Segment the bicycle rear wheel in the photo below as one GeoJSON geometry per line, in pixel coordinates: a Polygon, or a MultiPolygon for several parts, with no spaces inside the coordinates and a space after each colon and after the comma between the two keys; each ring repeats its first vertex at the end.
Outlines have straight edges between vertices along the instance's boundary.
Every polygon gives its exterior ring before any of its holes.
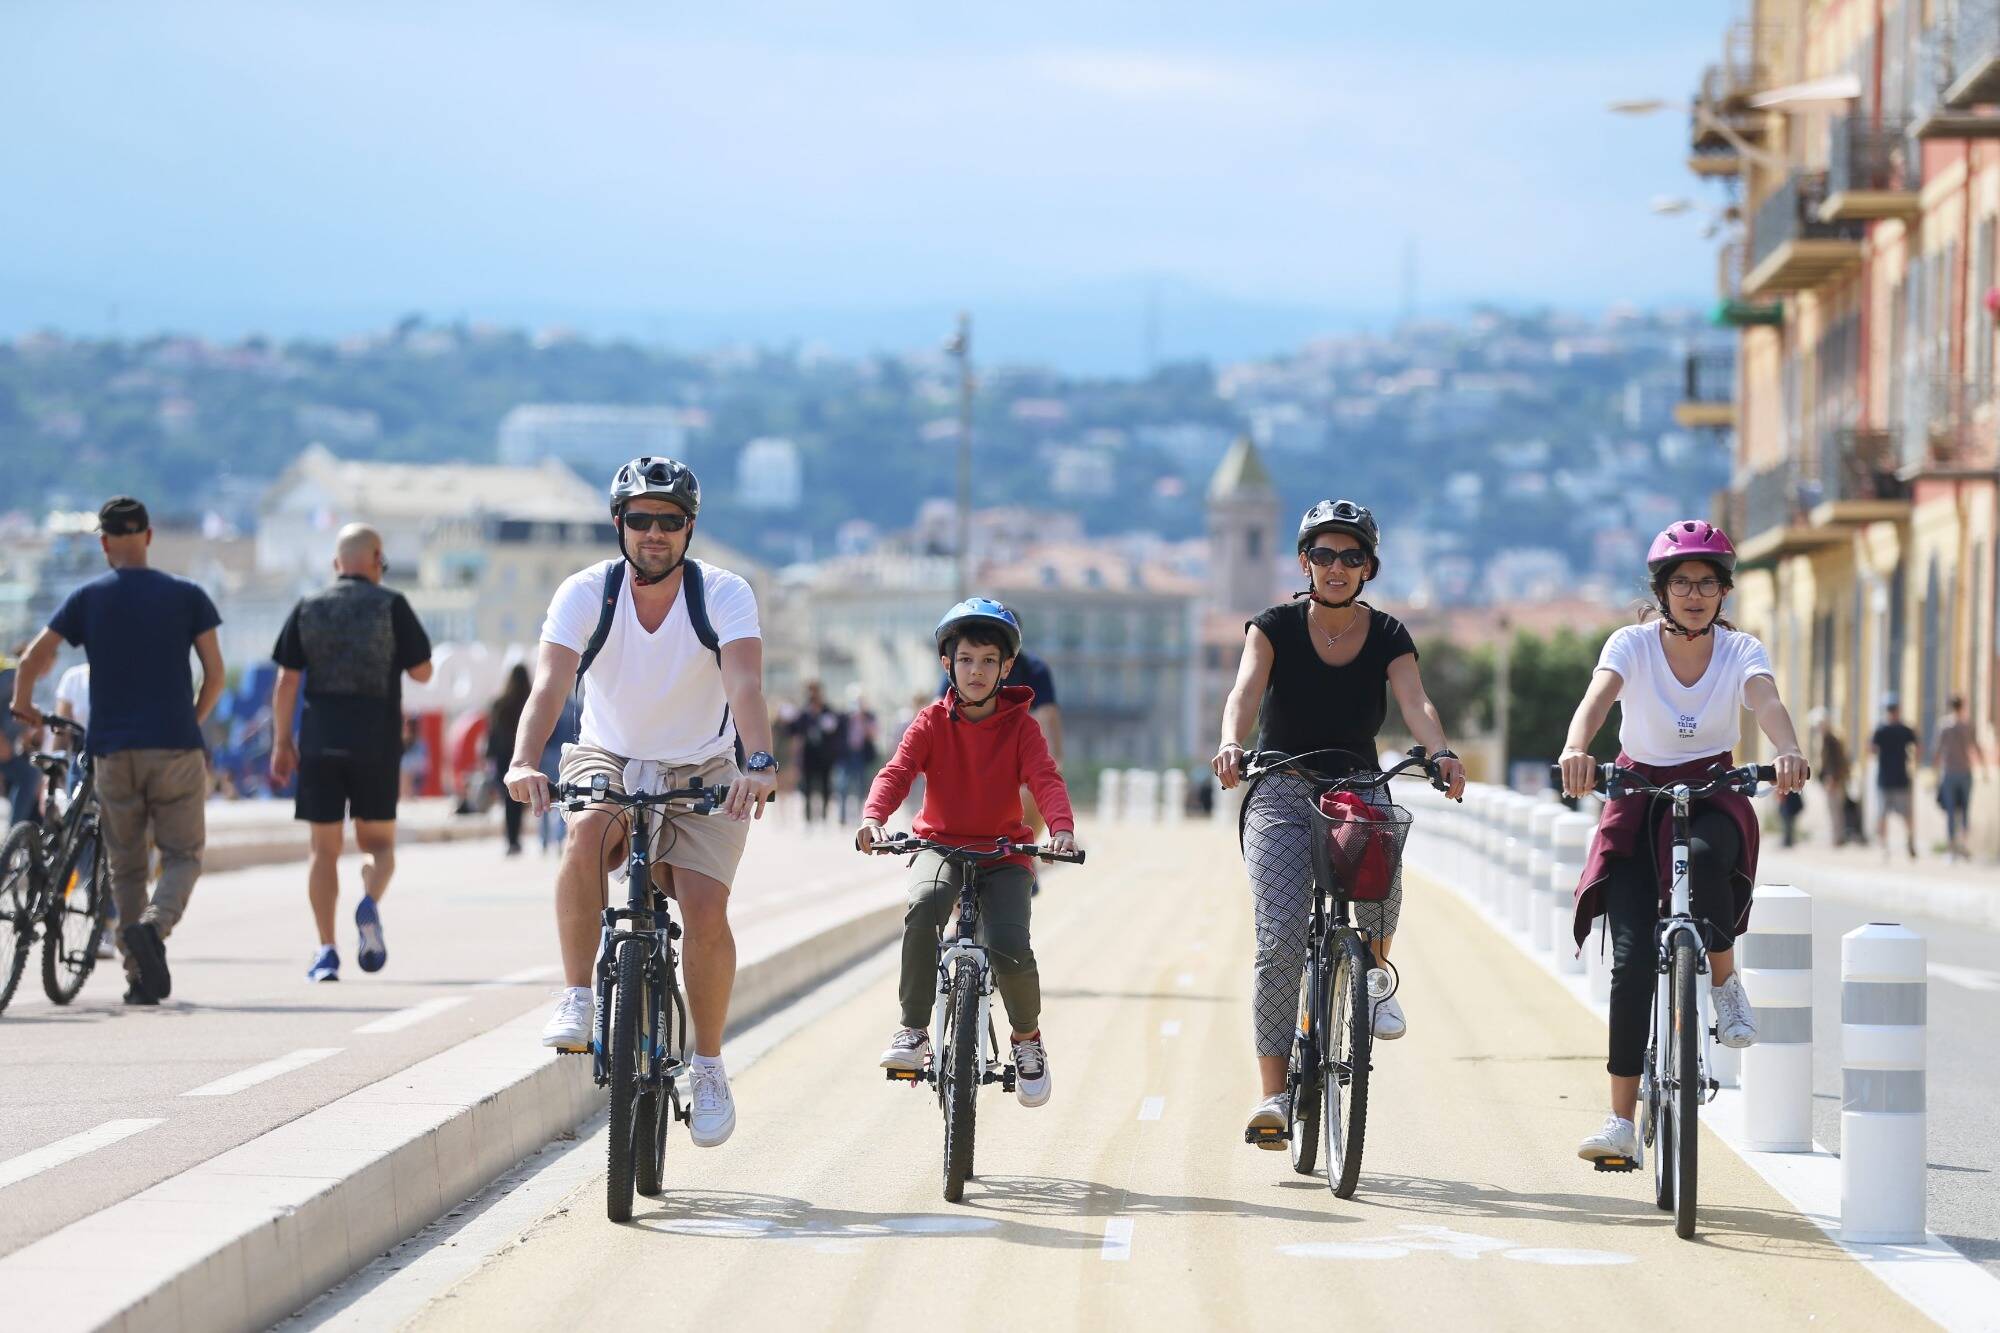
{"type": "Polygon", "coordinates": [[[1703,1092],[1699,1055],[1703,1022],[1698,1004],[1699,960],[1695,945],[1684,938],[1674,946],[1672,975],[1674,1003],[1672,1031],[1674,1040],[1674,1080],[1672,1088],[1672,1116],[1675,1153],[1675,1232],[1686,1240],[1694,1236],[1697,1199],[1698,1115],[1703,1092]]]}
{"type": "Polygon", "coordinates": [[[44,990],[52,1002],[65,1006],[77,996],[95,967],[98,946],[106,928],[105,911],[108,898],[108,873],[97,828],[89,826],[79,835],[68,860],[53,877],[42,950],[42,978],[44,990]]]}
{"type": "Polygon", "coordinates": [[[1322,1112],[1322,1082],[1324,1071],[1320,1053],[1325,1036],[1326,998],[1321,959],[1316,948],[1309,955],[1301,976],[1296,1026],[1287,1072],[1287,1087],[1291,1095],[1289,1111],[1289,1146],[1293,1169],[1300,1175],[1312,1175],[1317,1163],[1322,1112]]]}
{"type": "Polygon", "coordinates": [[[959,961],[954,972],[947,1009],[948,1019],[941,1072],[945,1125],[943,1196],[947,1202],[960,1202],[965,1183],[973,1174],[976,1097],[978,1089],[977,1047],[979,1039],[978,1010],[980,994],[977,970],[967,961],[959,961]]]}
{"type": "Polygon", "coordinates": [[[1359,933],[1342,932],[1334,945],[1332,978],[1328,990],[1328,1018],[1323,1028],[1329,1056],[1323,1082],[1323,1130],[1328,1184],[1337,1198],[1351,1198],[1357,1187],[1365,1137],[1368,1083],[1372,1046],[1372,1025],[1365,980],[1371,963],[1370,953],[1359,933]]]}
{"type": "Polygon", "coordinates": [[[1656,1204],[1661,1211],[1672,1211],[1674,1207],[1674,1131],[1667,1109],[1665,1089],[1670,1077],[1667,1063],[1656,1036],[1649,1041],[1644,1068],[1641,1110],[1643,1143],[1652,1156],[1656,1204]]]}
{"type": "Polygon", "coordinates": [[[617,957],[608,1058],[609,1074],[609,1117],[607,1163],[607,1217],[616,1224],[628,1221],[632,1215],[638,1145],[636,1134],[638,1118],[641,1014],[646,1003],[643,946],[635,941],[621,947],[617,957]]]}
{"type": "Polygon", "coordinates": [[[33,825],[19,822],[0,845],[0,1012],[9,1004],[23,974],[35,936],[39,892],[38,887],[39,833],[33,825]]]}

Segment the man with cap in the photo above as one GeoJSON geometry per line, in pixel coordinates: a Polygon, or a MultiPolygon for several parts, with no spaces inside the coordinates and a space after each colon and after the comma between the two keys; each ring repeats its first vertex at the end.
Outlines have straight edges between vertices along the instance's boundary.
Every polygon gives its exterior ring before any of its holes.
{"type": "Polygon", "coordinates": [[[29,647],[13,684],[12,715],[37,726],[43,719],[32,703],[34,686],[53,664],[64,642],[82,648],[90,664],[88,749],[94,760],[102,832],[118,914],[130,1004],[154,1005],[172,993],[164,942],[180,920],[199,875],[204,845],[208,771],[200,729],[221,696],[225,675],[216,631],[221,619],[208,595],[197,584],[147,567],[152,531],[144,504],[124,495],[106,502],[99,512],[101,543],[110,571],[72,592],[29,647]],[[149,834],[161,857],[160,879],[149,900],[146,890],[149,834]],[[190,648],[200,660],[202,676],[198,695],[189,663],[190,648]]]}

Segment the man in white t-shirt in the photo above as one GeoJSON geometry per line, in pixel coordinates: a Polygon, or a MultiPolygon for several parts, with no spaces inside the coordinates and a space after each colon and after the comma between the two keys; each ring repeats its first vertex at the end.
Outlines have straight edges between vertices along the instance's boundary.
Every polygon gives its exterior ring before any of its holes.
{"type": "Polygon", "coordinates": [[[73,721],[88,730],[90,716],[89,693],[90,668],[86,662],[71,667],[60,677],[55,694],[57,716],[73,721]]]}
{"type": "MultiPolygon", "coordinates": [[[[699,507],[699,486],[692,472],[673,459],[638,457],[618,470],[609,495],[624,571],[606,633],[587,671],[579,739],[564,748],[559,781],[585,783],[604,773],[613,791],[681,786],[691,780],[730,787],[727,804],[717,815],[667,815],[656,822],[654,875],[679,903],[686,941],[684,979],[694,1028],[690,1128],[696,1146],[717,1146],[734,1132],[735,1111],[720,1053],[735,968],[735,945],[727,917],[728,893],[748,835],[748,821],[773,794],[777,769],[762,685],[762,646],[754,594],[743,578],[687,556],[699,507]],[[686,592],[690,568],[698,569],[712,650],[692,616],[686,592]],[[752,753],[738,767],[738,737],[752,753]]],[[[568,1052],[587,1049],[592,1015],[592,982],[609,870],[624,863],[626,852],[610,806],[571,813],[557,885],[557,920],[566,985],[542,1043],[568,1052]]],[[[520,722],[505,784],[538,817],[551,803],[551,789],[539,760],[601,620],[614,559],[580,570],[558,589],[543,627],[534,684],[520,722]]]]}

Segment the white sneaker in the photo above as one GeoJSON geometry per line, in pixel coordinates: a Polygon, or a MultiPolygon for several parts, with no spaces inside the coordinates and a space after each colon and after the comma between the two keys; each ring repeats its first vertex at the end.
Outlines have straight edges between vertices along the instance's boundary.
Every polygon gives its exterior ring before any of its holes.
{"type": "Polygon", "coordinates": [[[930,1035],[924,1028],[900,1028],[883,1054],[879,1064],[885,1070],[920,1072],[930,1062],[932,1054],[930,1035]]]}
{"type": "Polygon", "coordinates": [[[1632,1121],[1609,1114],[1600,1130],[1583,1140],[1578,1149],[1578,1158],[1592,1162],[1614,1158],[1625,1158],[1638,1165],[1641,1159],[1641,1149],[1636,1128],[1632,1121]]]}
{"type": "Polygon", "coordinates": [[[588,1051],[593,1007],[593,993],[588,987],[571,987],[555,991],[558,1001],[555,1012],[542,1030],[541,1044],[572,1054],[588,1051]]]}
{"type": "Polygon", "coordinates": [[[1711,989],[1711,998],[1716,1021],[1717,1039],[1723,1046],[1734,1049],[1748,1048],[1755,1043],[1757,1032],[1754,1012],[1738,975],[1733,973],[1726,982],[1711,989]]]}
{"type": "Polygon", "coordinates": [[[1012,1042],[1012,1053],[1016,1071],[1016,1093],[1021,1106],[1032,1108],[1045,1104],[1051,1095],[1052,1081],[1044,1046],[1038,1034],[1026,1040],[1012,1042]]]}
{"type": "Polygon", "coordinates": [[[727,1076],[721,1065],[696,1062],[690,1065],[692,1087],[691,1094],[690,1135],[695,1146],[705,1148],[719,1146],[733,1134],[736,1121],[735,1109],[727,1076]]]}
{"type": "Polygon", "coordinates": [[[1290,1113],[1290,1094],[1282,1092],[1267,1097],[1255,1107],[1246,1128],[1246,1139],[1267,1150],[1278,1150],[1286,1146],[1283,1134],[1289,1125],[1290,1113]],[[1259,1139],[1260,1134],[1268,1136],[1259,1139]]]}
{"type": "Polygon", "coordinates": [[[1407,1032],[1407,1021],[1394,994],[1375,1003],[1372,1027],[1374,1037],[1383,1040],[1394,1040],[1402,1037],[1407,1032]]]}

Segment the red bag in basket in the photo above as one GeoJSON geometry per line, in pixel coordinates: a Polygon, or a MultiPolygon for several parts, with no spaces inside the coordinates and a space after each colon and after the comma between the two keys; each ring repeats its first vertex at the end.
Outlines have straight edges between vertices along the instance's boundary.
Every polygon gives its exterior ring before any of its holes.
{"type": "Polygon", "coordinates": [[[1378,901],[1388,898],[1393,872],[1391,835],[1384,829],[1373,827],[1388,816],[1353,792],[1323,793],[1319,798],[1319,810],[1333,822],[1328,831],[1330,861],[1349,898],[1359,901],[1378,901]]]}

